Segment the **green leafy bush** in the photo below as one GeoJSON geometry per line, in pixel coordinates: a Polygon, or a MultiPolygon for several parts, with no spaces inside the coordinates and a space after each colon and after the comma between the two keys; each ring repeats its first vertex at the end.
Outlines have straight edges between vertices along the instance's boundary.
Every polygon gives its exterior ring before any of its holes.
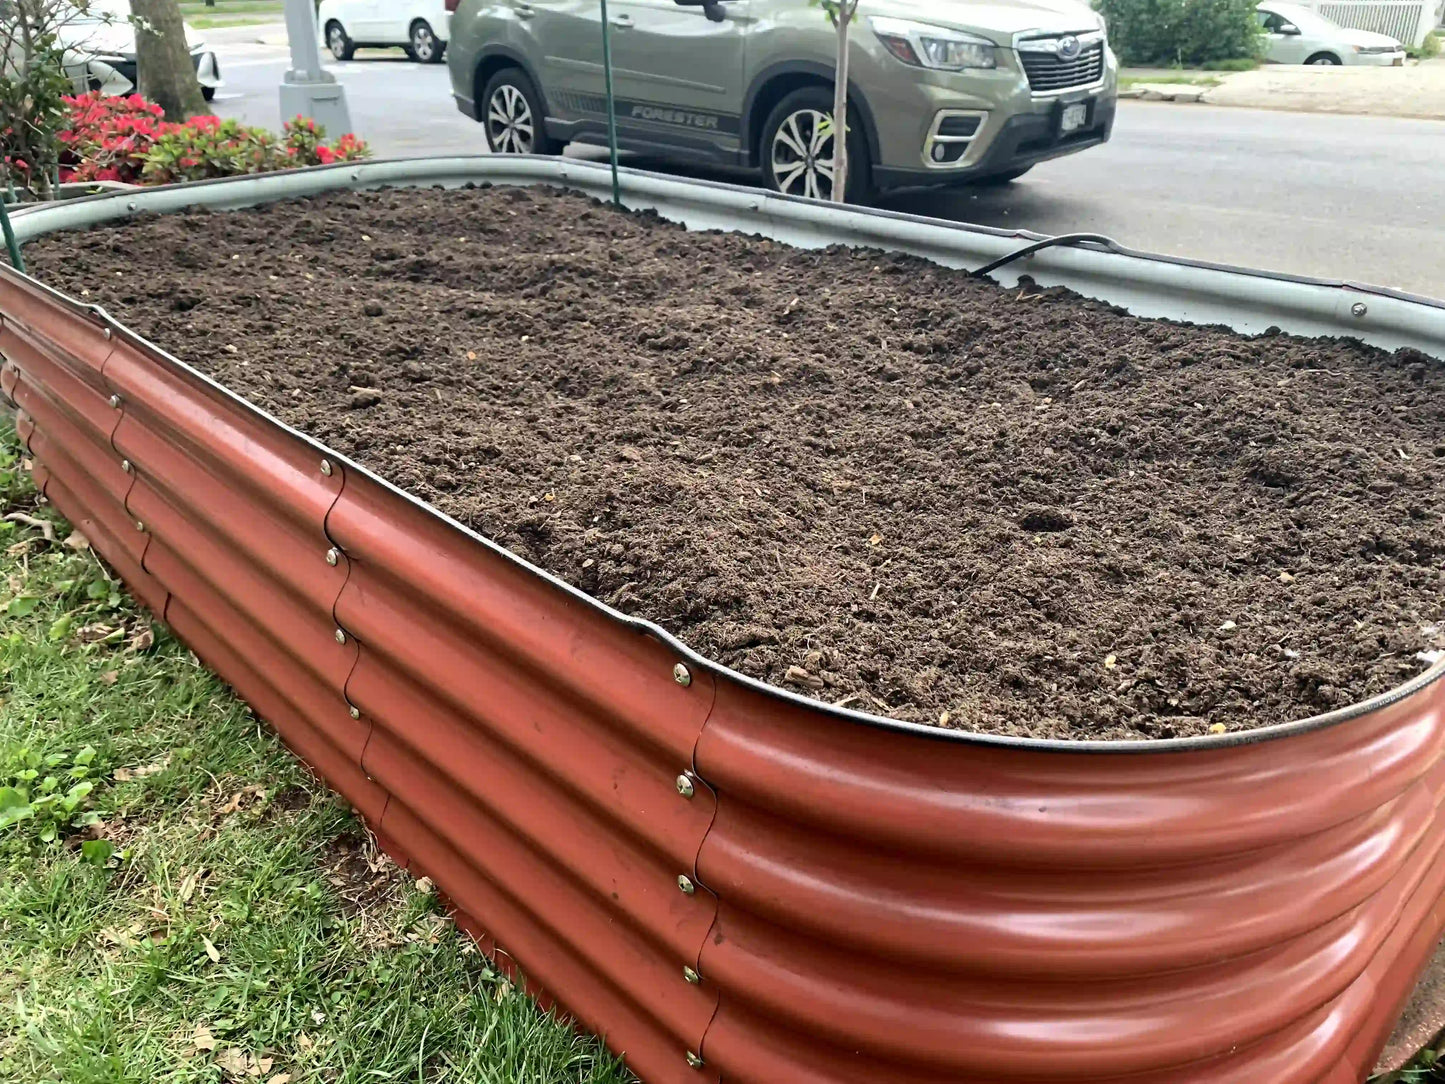
{"type": "Polygon", "coordinates": [[[1442,42],[1441,31],[1435,31],[1426,36],[1420,47],[1407,47],[1407,55],[1415,59],[1431,59],[1440,55],[1442,51],[1442,42]]]}
{"type": "Polygon", "coordinates": [[[1255,0],[1101,0],[1098,8],[1108,21],[1111,44],[1125,65],[1201,66],[1228,60],[1259,58],[1264,44],[1255,11],[1255,0]]]}
{"type": "Polygon", "coordinates": [[[89,808],[89,796],[94,787],[91,775],[96,751],[93,746],[87,746],[73,753],[55,752],[44,754],[23,747],[7,756],[0,778],[0,830],[31,821],[38,842],[51,843],[73,831],[89,827],[99,821],[99,815],[89,808]]]}

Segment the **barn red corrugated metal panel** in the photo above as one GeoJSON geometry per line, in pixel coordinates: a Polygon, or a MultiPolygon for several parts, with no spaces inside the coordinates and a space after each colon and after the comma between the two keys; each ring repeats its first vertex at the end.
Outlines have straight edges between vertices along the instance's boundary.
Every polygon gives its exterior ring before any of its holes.
{"type": "Polygon", "coordinates": [[[1358,717],[1242,743],[1086,751],[978,741],[851,720],[711,670],[669,643],[537,574],[137,341],[8,272],[0,276],[0,384],[21,409],[20,428],[45,492],[160,615],[366,817],[398,859],[432,876],[484,947],[521,966],[531,989],[605,1037],[647,1081],[870,1082],[1347,1084],[1366,1073],[1445,922],[1445,683],[1427,683],[1358,717]]]}

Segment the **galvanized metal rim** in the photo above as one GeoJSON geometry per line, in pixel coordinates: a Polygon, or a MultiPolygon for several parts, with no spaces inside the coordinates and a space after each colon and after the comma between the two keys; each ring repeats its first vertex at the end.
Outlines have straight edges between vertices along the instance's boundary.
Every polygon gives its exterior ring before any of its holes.
{"type": "MultiPolygon", "coordinates": [[[[532,573],[579,602],[606,615],[615,624],[651,636],[672,648],[689,664],[751,688],[761,694],[840,721],[910,734],[932,740],[987,747],[1074,754],[1132,754],[1201,752],[1278,740],[1356,720],[1412,696],[1445,676],[1445,657],[1399,686],[1358,703],[1304,719],[1242,731],[1171,739],[1065,741],[959,731],[875,715],[817,701],[739,673],[702,655],[651,621],[623,614],[501,546],[340,453],[292,427],[230,389],[131,330],[98,305],[86,305],[2,263],[0,274],[21,278],[71,310],[151,354],[254,415],[269,422],[329,460],[363,476],[508,561],[532,573]]],[[[1133,252],[1119,247],[1118,254],[1287,281],[1361,289],[1445,310],[1445,302],[1391,291],[1133,252]]],[[[238,177],[164,187],[171,190],[224,189],[220,197],[186,206],[225,201],[226,187],[256,181],[256,177],[238,177]]],[[[955,228],[957,224],[884,211],[848,208],[856,213],[869,213],[911,222],[927,222],[955,228]]],[[[116,192],[66,202],[70,206],[80,203],[101,204],[126,199],[133,192],[116,192]]],[[[1022,237],[1038,235],[968,226],[965,230],[1022,237]]],[[[745,193],[751,190],[718,182],[696,183],[745,193]]],[[[582,165],[605,170],[605,166],[567,160],[567,167],[582,165]]],[[[333,166],[289,173],[335,171],[333,166]]],[[[95,225],[108,221],[110,216],[97,214],[95,225]]],[[[402,162],[431,163],[435,159],[419,158],[402,162]]],[[[35,236],[55,231],[35,230],[35,236]]],[[[798,200],[812,208],[814,201],[798,200]]],[[[71,223],[55,229],[78,227],[71,223]]]]}

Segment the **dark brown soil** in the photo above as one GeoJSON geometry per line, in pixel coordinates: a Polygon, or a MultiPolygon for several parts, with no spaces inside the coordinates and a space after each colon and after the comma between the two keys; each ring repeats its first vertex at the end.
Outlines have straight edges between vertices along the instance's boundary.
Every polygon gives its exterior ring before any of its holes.
{"type": "Polygon", "coordinates": [[[745,235],[702,234],[541,189],[342,195],[230,214],[187,213],[47,239],[28,249],[33,270],[52,284],[105,305],[140,331],[285,419],[612,606],[654,619],[695,648],[747,674],[856,709],[971,730],[1061,738],[1158,738],[1255,727],[1317,714],[1393,687],[1423,668],[1416,654],[1439,646],[1445,595],[1445,366],[1416,353],[1145,321],[1058,290],[1002,289],[911,258],[854,250],[804,251],[745,235]]]}

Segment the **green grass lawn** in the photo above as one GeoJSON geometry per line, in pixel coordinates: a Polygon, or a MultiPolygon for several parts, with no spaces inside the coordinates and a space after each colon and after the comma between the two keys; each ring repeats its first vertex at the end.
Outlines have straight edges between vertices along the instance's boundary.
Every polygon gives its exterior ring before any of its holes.
{"type": "Polygon", "coordinates": [[[183,17],[190,26],[197,29],[249,25],[284,21],[283,0],[218,0],[210,7],[201,0],[181,0],[179,6],[183,17]]]}
{"type": "Polygon", "coordinates": [[[0,422],[0,506],[50,526],[51,540],[31,522],[0,520],[0,977],[0,1080],[40,1084],[256,1081],[260,1084],[398,1081],[503,1084],[624,1084],[631,1079],[596,1043],[544,1015],[500,976],[442,914],[427,883],[415,881],[377,852],[356,816],[302,767],[229,690],[132,603],[105,567],[33,491],[9,421],[0,422]]]}

